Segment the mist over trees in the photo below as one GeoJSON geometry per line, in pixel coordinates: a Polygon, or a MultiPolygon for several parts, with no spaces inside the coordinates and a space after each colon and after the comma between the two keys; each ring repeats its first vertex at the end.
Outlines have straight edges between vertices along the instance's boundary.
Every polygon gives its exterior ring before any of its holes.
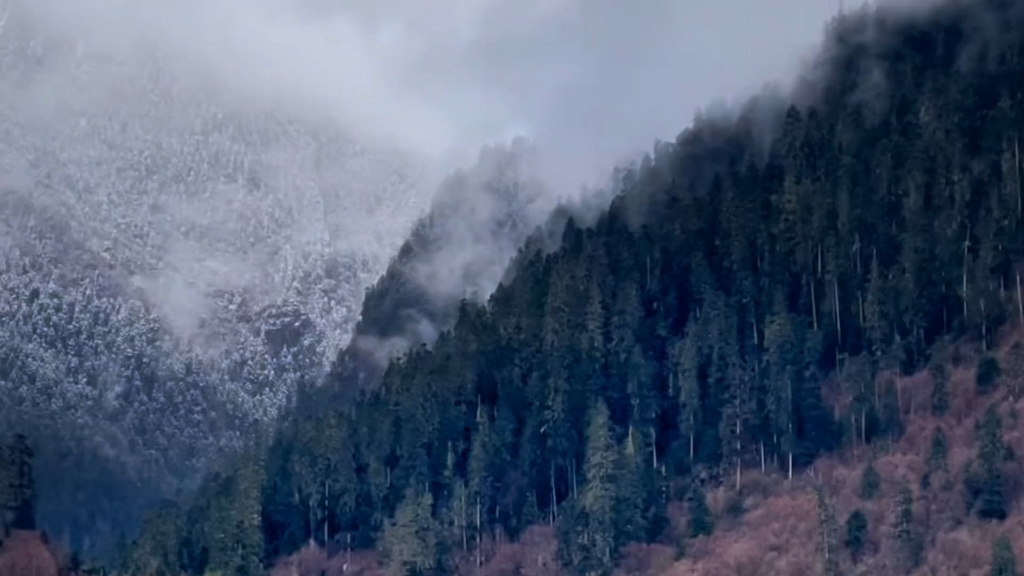
{"type": "MultiPolygon", "coordinates": [[[[486,542],[516,540],[532,525],[548,524],[557,536],[557,560],[570,574],[610,574],[627,544],[672,541],[684,555],[688,541],[717,531],[705,494],[712,485],[738,486],[752,468],[791,478],[822,455],[846,446],[879,446],[903,435],[904,376],[929,366],[937,385],[926,409],[938,417],[950,410],[949,385],[932,351],[954,338],[974,339],[989,353],[1000,327],[1024,320],[1021,286],[1024,222],[1020,140],[1023,125],[1024,15],[1020,1],[946,2],[926,11],[863,10],[834,20],[798,103],[780,106],[756,99],[732,117],[702,117],[672,143],[661,142],[635,166],[618,174],[621,190],[607,211],[587,226],[567,217],[558,250],[548,251],[540,235],[526,240],[503,281],[485,303],[466,297],[431,345],[414,345],[376,374],[372,386],[345,390],[353,352],[345,350],[324,387],[300,389],[295,413],[282,417],[273,438],[248,452],[189,497],[160,508],[123,556],[125,573],[249,574],[308,543],[379,549],[394,574],[443,574],[486,561],[486,542]],[[682,535],[668,530],[670,505],[685,502],[690,529],[682,535]],[[779,127],[765,142],[764,126],[779,127]]],[[[978,425],[978,446],[961,489],[971,514],[996,523],[1008,515],[1002,462],[1015,457],[1003,443],[1001,418],[992,408],[978,425]]],[[[864,513],[838,518],[827,494],[818,493],[817,508],[824,569],[836,574],[839,549],[861,558],[870,526],[864,513]]],[[[892,501],[886,531],[895,571],[906,574],[920,564],[922,547],[909,486],[892,501]]],[[[366,297],[363,324],[385,326],[395,312],[421,309],[400,276],[386,277],[366,297]]],[[[982,360],[975,384],[983,395],[998,387],[1003,372],[1021,370],[1019,350],[1006,368],[993,358],[982,360]]],[[[938,429],[932,439],[928,478],[941,477],[947,464],[946,439],[938,429]]],[[[993,573],[1016,573],[1012,547],[1000,539],[993,543],[993,573]]],[[[870,463],[862,476],[861,499],[872,500],[879,490],[870,463]]]]}

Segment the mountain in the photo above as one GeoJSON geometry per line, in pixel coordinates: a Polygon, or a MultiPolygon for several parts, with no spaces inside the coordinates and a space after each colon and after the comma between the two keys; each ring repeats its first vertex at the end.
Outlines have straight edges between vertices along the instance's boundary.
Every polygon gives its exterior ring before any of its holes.
{"type": "MultiPolygon", "coordinates": [[[[300,387],[298,409],[281,415],[273,440],[244,451],[234,464],[206,478],[197,491],[154,512],[120,564],[126,574],[254,573],[311,545],[332,554],[349,549],[392,573],[426,575],[476,571],[600,574],[633,572],[644,551],[670,556],[655,573],[716,573],[715,555],[739,553],[738,535],[798,534],[803,564],[761,563],[779,572],[922,573],[933,554],[976,571],[985,563],[1011,574],[1016,534],[1005,528],[1021,497],[1014,476],[1018,419],[1002,408],[1024,377],[1024,354],[1013,331],[1024,321],[1021,287],[1024,217],[1018,140],[1024,123],[1024,2],[1013,0],[948,0],[934,5],[864,8],[831,21],[820,53],[790,96],[760,95],[731,113],[700,117],[673,142],[660,143],[634,167],[618,173],[614,202],[598,217],[583,223],[565,209],[539,231],[515,213],[534,196],[507,203],[505,182],[461,187],[458,175],[439,196],[437,214],[422,221],[365,300],[352,344],[338,355],[325,387],[300,387]],[[489,200],[480,225],[461,227],[462,191],[483,188],[489,200]],[[936,502],[964,506],[946,522],[921,515],[936,502]],[[949,552],[964,524],[992,549],[965,546],[949,552]],[[853,473],[863,485],[862,520],[848,502],[853,473]],[[495,254],[475,251],[481,239],[506,239],[495,254]],[[749,495],[758,478],[767,486],[761,508],[749,495]],[[517,545],[524,560],[504,566],[517,545]],[[782,510],[799,511],[784,527],[782,510]]],[[[515,153],[492,160],[517,166],[515,153]]]]}
{"type": "MultiPolygon", "coordinates": [[[[491,146],[481,150],[477,163],[469,169],[457,171],[442,182],[426,216],[418,221],[379,280],[367,290],[359,320],[355,326],[350,344],[343,349],[333,363],[326,391],[350,395],[375,386],[394,355],[422,345],[432,345],[438,334],[454,326],[462,300],[483,303],[509,273],[509,267],[518,251],[527,241],[565,219],[563,206],[555,205],[555,197],[538,177],[538,151],[524,139],[517,139],[509,146],[491,146]]],[[[594,196],[585,207],[601,203],[601,196],[594,196]]],[[[573,205],[581,211],[585,205],[573,205]]]]}
{"type": "Polygon", "coordinates": [[[416,202],[417,170],[407,157],[358,145],[339,131],[273,111],[249,109],[195,84],[194,79],[145,49],[116,60],[84,41],[76,45],[43,29],[18,4],[6,6],[0,45],[0,328],[0,436],[19,430],[31,436],[36,449],[40,524],[53,536],[88,554],[111,555],[120,536],[135,534],[142,512],[163,499],[192,491],[203,476],[268,430],[304,379],[321,382],[339,348],[349,340],[365,287],[378,276],[421,208],[416,202]],[[382,212],[392,224],[383,228],[373,219],[382,212]]]}

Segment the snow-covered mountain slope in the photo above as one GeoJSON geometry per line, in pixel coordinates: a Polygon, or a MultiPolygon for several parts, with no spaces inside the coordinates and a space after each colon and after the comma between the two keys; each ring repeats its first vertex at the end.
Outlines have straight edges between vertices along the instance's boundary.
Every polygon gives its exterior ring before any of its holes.
{"type": "Polygon", "coordinates": [[[414,162],[396,152],[359,146],[338,127],[318,124],[277,109],[237,106],[229,97],[161,61],[155,51],[118,59],[34,30],[9,15],[0,42],[0,434],[17,428],[32,435],[36,449],[40,519],[59,538],[66,531],[76,547],[110,549],[122,530],[129,532],[145,504],[184,488],[264,428],[287,403],[300,379],[319,381],[353,329],[365,289],[382,271],[429,197],[414,162]],[[87,525],[93,541],[78,539],[87,525]]]}

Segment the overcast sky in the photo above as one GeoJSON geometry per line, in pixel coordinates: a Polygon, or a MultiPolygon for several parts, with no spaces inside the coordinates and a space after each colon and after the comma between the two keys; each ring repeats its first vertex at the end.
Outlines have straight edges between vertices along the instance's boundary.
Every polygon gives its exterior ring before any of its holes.
{"type": "Polygon", "coordinates": [[[715,98],[749,95],[765,82],[790,79],[801,58],[820,38],[825,20],[837,10],[837,0],[633,0],[55,0],[7,0],[22,3],[48,29],[91,39],[91,48],[126,55],[141,45],[159,46],[165,59],[212,86],[234,93],[240,104],[277,105],[324,122],[334,122],[366,139],[379,137],[435,162],[442,158],[445,170],[472,157],[481,144],[503,140],[515,134],[530,135],[553,154],[573,161],[573,171],[606,170],[609,162],[627,152],[649,148],[655,137],[672,138],[690,121],[695,110],[715,98]]]}

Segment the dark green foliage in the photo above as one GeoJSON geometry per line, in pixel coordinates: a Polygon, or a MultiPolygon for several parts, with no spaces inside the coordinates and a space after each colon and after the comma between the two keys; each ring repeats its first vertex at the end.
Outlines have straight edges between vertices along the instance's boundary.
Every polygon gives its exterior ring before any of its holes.
{"type": "Polygon", "coordinates": [[[883,384],[883,396],[881,402],[879,418],[879,432],[885,433],[892,440],[896,440],[903,434],[903,424],[899,410],[899,393],[896,382],[889,380],[883,384]]]}
{"type": "Polygon", "coordinates": [[[913,510],[913,494],[909,486],[902,486],[898,492],[893,506],[892,531],[898,553],[897,560],[902,572],[909,574],[920,564],[924,546],[924,542],[918,526],[914,525],[913,510]]]}
{"type": "Polygon", "coordinates": [[[817,503],[820,538],[820,548],[822,559],[822,575],[827,576],[838,576],[840,568],[839,551],[840,546],[837,523],[834,508],[822,487],[818,486],[815,490],[817,503]]]}
{"type": "Polygon", "coordinates": [[[964,481],[968,508],[974,510],[980,519],[1001,520],[1006,518],[1007,512],[1005,496],[1005,482],[1002,465],[1010,455],[1002,439],[1002,423],[994,405],[990,405],[976,431],[978,442],[978,454],[977,459],[968,463],[964,481]]]}
{"type": "Polygon", "coordinates": [[[689,536],[693,538],[710,535],[714,532],[715,523],[710,510],[708,506],[705,493],[698,487],[694,487],[691,491],[687,501],[689,536]]]}
{"type": "Polygon", "coordinates": [[[26,436],[16,433],[7,445],[0,444],[0,536],[8,529],[31,530],[35,528],[35,482],[33,474],[33,460],[34,454],[26,436]]]}
{"type": "Polygon", "coordinates": [[[991,356],[986,356],[979,362],[976,373],[976,388],[980,394],[986,394],[992,391],[996,386],[1000,377],[1001,369],[997,360],[991,356]]]}
{"type": "Polygon", "coordinates": [[[1014,398],[1019,398],[1021,387],[1024,387],[1024,341],[1018,340],[1012,344],[1006,355],[1006,368],[1003,374],[1009,383],[1014,398]]]}
{"type": "Polygon", "coordinates": [[[624,491],[617,491],[617,472],[620,462],[611,432],[609,414],[604,402],[599,400],[591,410],[587,434],[587,445],[585,471],[586,482],[576,506],[578,518],[573,524],[569,541],[559,541],[559,547],[573,551],[566,556],[572,559],[572,563],[566,566],[584,574],[610,574],[613,569],[617,551],[618,531],[624,527],[637,529],[640,518],[640,506],[621,507],[622,499],[616,494],[629,494],[624,491]],[[617,525],[617,520],[625,521],[625,525],[617,525]]]}
{"type": "Polygon", "coordinates": [[[949,387],[947,371],[944,364],[934,364],[929,367],[929,371],[933,381],[933,386],[931,394],[931,410],[933,415],[938,416],[943,416],[949,411],[949,387]]]}
{"type": "Polygon", "coordinates": [[[861,480],[858,492],[859,497],[865,500],[870,500],[876,497],[881,487],[881,478],[874,466],[873,460],[870,460],[862,472],[861,480]]]}
{"type": "Polygon", "coordinates": [[[993,542],[992,549],[992,566],[988,576],[1017,576],[1016,563],[1015,554],[1010,539],[1005,535],[1001,535],[993,542]]]}
{"type": "Polygon", "coordinates": [[[146,519],[141,536],[126,550],[120,562],[121,567],[127,574],[148,573],[159,568],[170,574],[200,575],[210,573],[237,576],[260,575],[263,570],[262,556],[264,547],[260,508],[260,487],[265,482],[261,455],[249,453],[240,458],[230,475],[216,474],[207,479],[191,499],[178,503],[166,503],[146,519]]]}
{"type": "Polygon", "coordinates": [[[444,551],[437,527],[432,516],[433,499],[430,493],[424,489],[413,486],[406,491],[402,500],[395,512],[394,517],[385,528],[382,543],[390,574],[397,576],[427,576],[444,573],[444,551]]]}
{"type": "Polygon", "coordinates": [[[947,464],[948,448],[945,434],[942,428],[936,427],[933,433],[929,455],[927,461],[928,471],[933,472],[946,469],[947,464]]]}
{"type": "Polygon", "coordinates": [[[868,534],[868,520],[862,510],[858,509],[852,512],[848,517],[846,523],[846,535],[844,543],[855,562],[859,561],[867,542],[868,534]]]}
{"type": "MultiPolygon", "coordinates": [[[[927,489],[931,487],[931,483],[936,474],[942,472],[947,472],[948,458],[948,449],[946,437],[944,431],[938,425],[934,430],[930,446],[929,454],[926,463],[927,467],[921,482],[922,488],[927,489]]],[[[948,475],[943,476],[943,488],[948,488],[946,484],[949,480],[948,475]]]]}

